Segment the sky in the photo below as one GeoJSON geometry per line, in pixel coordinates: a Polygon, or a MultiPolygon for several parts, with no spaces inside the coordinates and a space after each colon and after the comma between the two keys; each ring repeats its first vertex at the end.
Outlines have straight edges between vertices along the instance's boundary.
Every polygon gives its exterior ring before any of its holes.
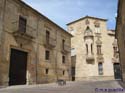
{"type": "Polygon", "coordinates": [[[65,29],[67,28],[66,24],[83,17],[87,15],[90,16],[98,17],[101,18],[108,19],[107,28],[110,29],[115,29],[116,19],[115,19],[117,12],[117,4],[118,0],[22,0],[25,2],[29,5],[33,7],[33,8],[37,10],[41,13],[46,16],[51,20],[53,21],[60,26],[65,29]]]}

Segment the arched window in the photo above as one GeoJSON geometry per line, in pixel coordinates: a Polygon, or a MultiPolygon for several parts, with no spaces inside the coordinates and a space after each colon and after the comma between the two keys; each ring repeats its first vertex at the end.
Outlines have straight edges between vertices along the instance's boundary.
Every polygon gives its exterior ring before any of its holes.
{"type": "Polygon", "coordinates": [[[87,35],[92,35],[93,33],[89,26],[87,26],[85,31],[84,34],[87,35]]]}
{"type": "Polygon", "coordinates": [[[101,45],[97,45],[97,54],[100,55],[101,53],[101,45]]]}
{"type": "Polygon", "coordinates": [[[86,33],[92,33],[92,31],[89,26],[87,26],[85,32],[86,33]]]}
{"type": "Polygon", "coordinates": [[[86,44],[86,54],[88,54],[88,44],[86,44]]]}
{"type": "Polygon", "coordinates": [[[90,30],[90,28],[91,27],[87,26],[86,30],[90,30]]]}
{"type": "Polygon", "coordinates": [[[93,44],[91,44],[91,54],[93,54],[93,44]]]}

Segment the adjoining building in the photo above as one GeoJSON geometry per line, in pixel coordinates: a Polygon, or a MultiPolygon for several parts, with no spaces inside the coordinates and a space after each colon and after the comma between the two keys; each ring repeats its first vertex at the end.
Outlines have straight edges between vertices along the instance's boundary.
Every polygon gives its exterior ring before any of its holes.
{"type": "Polygon", "coordinates": [[[0,0],[0,85],[12,85],[33,84],[39,84],[53,82],[57,81],[59,79],[70,80],[71,76],[71,52],[70,54],[71,46],[71,39],[72,35],[66,31],[46,17],[22,1],[20,0],[0,0]]]}
{"type": "Polygon", "coordinates": [[[118,49],[117,45],[117,41],[115,38],[115,31],[111,30],[107,30],[107,25],[106,27],[107,19],[98,18],[89,16],[88,16],[81,18],[68,24],[67,23],[68,28],[68,32],[72,34],[73,36],[71,40],[71,47],[72,63],[75,63],[75,77],[72,78],[76,80],[109,80],[120,79],[121,75],[120,74],[120,69],[118,53],[117,54],[118,49]]]}
{"type": "Polygon", "coordinates": [[[125,0],[117,0],[119,1],[118,4],[117,21],[116,28],[116,37],[118,41],[119,52],[119,56],[121,68],[122,76],[122,81],[125,82],[125,10],[124,12],[125,6],[125,0]]]}
{"type": "Polygon", "coordinates": [[[75,81],[76,69],[76,55],[72,55],[71,58],[71,73],[72,79],[70,80],[75,81]]]}

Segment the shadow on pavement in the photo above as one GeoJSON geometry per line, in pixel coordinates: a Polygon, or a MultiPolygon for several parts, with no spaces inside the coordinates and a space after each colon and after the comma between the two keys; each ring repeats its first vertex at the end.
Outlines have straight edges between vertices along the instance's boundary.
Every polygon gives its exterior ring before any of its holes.
{"type": "Polygon", "coordinates": [[[117,81],[120,86],[121,84],[121,87],[125,88],[125,82],[124,82],[121,80],[115,80],[117,81]]]}

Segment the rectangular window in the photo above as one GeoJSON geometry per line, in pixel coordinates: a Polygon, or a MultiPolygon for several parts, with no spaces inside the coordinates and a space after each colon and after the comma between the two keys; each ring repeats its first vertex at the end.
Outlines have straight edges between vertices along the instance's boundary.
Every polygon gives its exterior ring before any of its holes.
{"type": "Polygon", "coordinates": [[[117,47],[113,47],[114,51],[114,58],[116,56],[117,52],[117,47]]]}
{"type": "Polygon", "coordinates": [[[91,44],[91,54],[93,54],[93,44],[91,44]]]}
{"type": "Polygon", "coordinates": [[[73,48],[71,50],[71,56],[77,55],[76,54],[76,50],[77,49],[73,48]]]}
{"type": "Polygon", "coordinates": [[[75,67],[72,67],[72,76],[75,76],[75,67]]]}
{"type": "Polygon", "coordinates": [[[46,74],[48,74],[49,70],[50,69],[46,69],[46,74]]]}
{"type": "Polygon", "coordinates": [[[100,34],[100,28],[96,27],[96,29],[95,27],[96,33],[100,34]]]}
{"type": "Polygon", "coordinates": [[[62,47],[64,50],[65,41],[63,38],[62,43],[62,47]]]}
{"type": "Polygon", "coordinates": [[[99,75],[103,75],[103,64],[102,63],[98,63],[98,69],[99,75]]]}
{"type": "Polygon", "coordinates": [[[101,53],[101,45],[97,45],[97,54],[100,55],[101,53]]]}
{"type": "Polygon", "coordinates": [[[26,31],[27,20],[21,16],[19,18],[19,31],[23,32],[27,32],[26,31]]]}
{"type": "Polygon", "coordinates": [[[63,75],[65,75],[65,70],[63,70],[63,75]]]}
{"type": "Polygon", "coordinates": [[[48,31],[46,31],[46,42],[49,43],[50,36],[50,32],[48,31]]]}
{"type": "Polygon", "coordinates": [[[88,44],[86,44],[86,54],[88,54],[88,44]]]}
{"type": "Polygon", "coordinates": [[[51,59],[49,58],[50,56],[50,51],[46,50],[45,53],[45,59],[47,60],[51,59]]]}
{"type": "Polygon", "coordinates": [[[65,63],[65,56],[62,56],[62,63],[65,63]]]}
{"type": "Polygon", "coordinates": [[[97,34],[100,34],[100,24],[96,23],[98,24],[95,24],[95,30],[97,34]]]}

